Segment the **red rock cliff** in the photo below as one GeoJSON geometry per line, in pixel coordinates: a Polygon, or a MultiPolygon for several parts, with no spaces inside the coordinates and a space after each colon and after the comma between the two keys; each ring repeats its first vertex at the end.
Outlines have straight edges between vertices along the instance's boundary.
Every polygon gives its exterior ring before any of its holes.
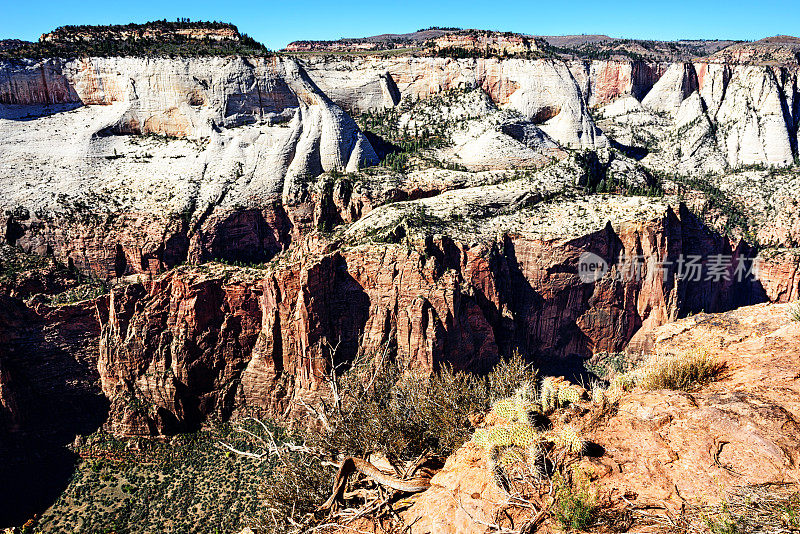
{"type": "Polygon", "coordinates": [[[468,247],[445,238],[430,239],[409,249],[406,245],[372,244],[326,251],[325,244],[309,241],[292,256],[284,254],[269,269],[238,271],[216,265],[177,269],[146,285],[135,284],[114,292],[103,331],[99,367],[104,392],[113,403],[108,427],[120,434],[170,433],[194,427],[213,414],[223,418],[250,407],[281,418],[298,409],[291,400],[314,397],[330,364],[330,347],[336,347],[335,362],[350,360],[359,349],[377,353],[388,343],[406,368],[427,372],[446,362],[457,368],[483,370],[494,364],[500,355],[516,348],[538,357],[541,368],[561,369],[576,359],[563,357],[622,348],[635,332],[654,328],[689,311],[725,309],[764,298],[758,287],[726,281],[689,283],[652,269],[640,279],[613,280],[613,274],[624,267],[615,260],[621,255],[639,255],[643,261],[674,261],[679,254],[732,254],[729,242],[710,233],[684,209],[678,215],[670,210],[661,219],[624,224],[617,232],[612,227],[569,241],[543,241],[509,234],[497,242],[468,247]],[[608,260],[612,273],[595,283],[582,284],[576,272],[580,253],[589,250],[608,260]]]}

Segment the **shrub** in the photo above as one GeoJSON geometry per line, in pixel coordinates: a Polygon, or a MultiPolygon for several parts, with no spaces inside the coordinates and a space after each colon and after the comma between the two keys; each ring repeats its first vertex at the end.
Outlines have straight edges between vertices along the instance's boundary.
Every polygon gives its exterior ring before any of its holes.
{"type": "Polygon", "coordinates": [[[585,484],[578,488],[574,488],[567,483],[562,476],[554,477],[555,498],[552,514],[564,530],[584,530],[591,524],[596,508],[595,500],[590,496],[585,484]]]}
{"type": "Polygon", "coordinates": [[[720,507],[720,512],[714,517],[708,516],[703,519],[711,534],[743,534],[743,523],[741,518],[731,513],[727,503],[723,503],[720,507]]]}
{"type": "Polygon", "coordinates": [[[724,366],[713,357],[704,351],[696,351],[678,355],[669,354],[653,355],[640,366],[634,370],[615,376],[609,388],[609,392],[627,391],[637,386],[650,390],[662,389],[681,390],[689,390],[712,381],[719,375],[724,366]]]}
{"type": "Polygon", "coordinates": [[[302,524],[313,517],[317,508],[329,495],[334,472],[330,466],[326,466],[315,456],[304,454],[293,454],[285,459],[286,463],[279,463],[264,486],[263,507],[257,520],[259,531],[275,533],[297,531],[296,524],[302,524]]]}
{"type": "Polygon", "coordinates": [[[631,361],[631,355],[623,352],[613,352],[609,353],[599,353],[584,362],[584,368],[602,380],[607,380],[617,374],[630,371],[635,366],[631,361]]]}
{"type": "Polygon", "coordinates": [[[372,365],[362,360],[336,379],[335,389],[339,392],[340,401],[321,406],[329,428],[323,428],[312,434],[312,441],[333,456],[341,454],[363,457],[371,452],[382,452],[392,459],[412,459],[427,451],[443,456],[448,455],[469,439],[472,428],[469,415],[488,409],[492,400],[506,396],[526,380],[535,380],[536,373],[518,354],[508,360],[501,361],[494,371],[483,377],[444,365],[430,377],[417,376],[402,372],[396,363],[388,362],[372,365]]]}
{"type": "Polygon", "coordinates": [[[511,397],[521,385],[534,382],[536,378],[537,372],[519,353],[515,352],[510,358],[503,360],[497,364],[487,378],[489,391],[491,400],[495,401],[501,399],[511,397]]]}
{"type": "Polygon", "coordinates": [[[518,355],[498,363],[495,370],[484,376],[454,370],[446,364],[429,377],[404,373],[396,362],[387,360],[388,349],[378,361],[370,355],[362,355],[345,371],[324,376],[331,392],[315,408],[308,408],[318,416],[320,423],[301,435],[268,430],[269,424],[251,425],[241,434],[248,443],[245,448],[231,441],[236,449],[226,447],[227,452],[252,451],[243,454],[269,465],[271,470],[259,495],[265,505],[252,522],[259,532],[306,532],[315,521],[321,520],[323,512],[316,510],[330,494],[334,472],[326,457],[337,460],[349,456],[365,458],[371,453],[380,452],[392,461],[402,462],[415,459],[426,453],[447,456],[469,439],[473,427],[468,416],[488,409],[490,401],[518,388],[521,382],[535,382],[536,371],[518,355]],[[292,445],[282,449],[280,454],[268,453],[280,442],[292,445]]]}
{"type": "Polygon", "coordinates": [[[800,322],[800,304],[796,304],[796,305],[790,307],[789,310],[789,315],[791,320],[796,322],[800,322]]]}
{"type": "Polygon", "coordinates": [[[56,305],[62,305],[75,303],[80,301],[93,299],[103,295],[109,293],[110,289],[110,284],[104,280],[96,278],[90,278],[84,283],[68,290],[50,297],[51,304],[56,305]]]}

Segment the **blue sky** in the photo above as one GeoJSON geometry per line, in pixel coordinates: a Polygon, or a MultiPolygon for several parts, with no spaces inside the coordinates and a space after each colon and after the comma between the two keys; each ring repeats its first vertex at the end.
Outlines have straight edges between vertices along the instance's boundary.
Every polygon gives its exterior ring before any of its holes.
{"type": "Polygon", "coordinates": [[[708,38],[756,39],[777,34],[800,34],[800,3],[796,0],[739,1],[709,0],[651,2],[647,0],[608,2],[593,0],[556,0],[460,1],[407,0],[401,3],[377,0],[333,1],[314,0],[210,1],[205,0],[177,1],[138,0],[122,2],[87,0],[72,2],[49,0],[30,1],[0,0],[0,38],[16,38],[34,40],[42,33],[64,24],[116,24],[166,18],[188,17],[193,20],[224,20],[236,24],[240,29],[273,49],[279,49],[294,39],[332,39],[388,33],[403,33],[430,26],[476,27],[543,35],[554,35],[599,33],[621,37],[661,39],[708,38]]]}

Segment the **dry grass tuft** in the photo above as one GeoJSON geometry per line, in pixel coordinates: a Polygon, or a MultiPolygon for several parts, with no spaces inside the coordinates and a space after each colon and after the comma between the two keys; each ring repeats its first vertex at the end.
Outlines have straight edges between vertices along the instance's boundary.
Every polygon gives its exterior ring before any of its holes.
{"type": "Polygon", "coordinates": [[[650,517],[645,519],[654,520],[664,526],[666,532],[686,534],[741,534],[750,533],[779,534],[800,532],[800,488],[793,484],[770,484],[764,484],[743,486],[733,490],[725,501],[719,504],[703,506],[689,506],[679,518],[666,521],[662,518],[650,517]]]}
{"type": "Polygon", "coordinates": [[[659,389],[687,390],[710,382],[721,373],[722,366],[715,358],[704,351],[696,351],[689,354],[657,356],[649,360],[642,368],[642,374],[638,384],[643,388],[651,390],[659,389]]]}
{"type": "Polygon", "coordinates": [[[631,389],[636,386],[649,390],[665,389],[676,390],[690,390],[713,381],[721,372],[724,366],[705,351],[695,351],[678,355],[666,354],[653,355],[635,370],[616,376],[612,382],[612,387],[623,391],[631,389]]]}

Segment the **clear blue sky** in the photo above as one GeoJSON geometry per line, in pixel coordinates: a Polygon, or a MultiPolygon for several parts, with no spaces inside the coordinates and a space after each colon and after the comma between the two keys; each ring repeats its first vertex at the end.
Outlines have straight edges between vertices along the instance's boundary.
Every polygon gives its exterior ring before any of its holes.
{"type": "Polygon", "coordinates": [[[403,33],[434,25],[492,29],[542,35],[554,35],[599,33],[620,37],[661,39],[700,38],[756,39],[777,34],[800,34],[800,4],[799,0],[734,1],[718,0],[685,0],[654,2],[646,0],[612,2],[595,0],[553,0],[461,1],[409,0],[405,1],[365,0],[289,0],[279,1],[195,0],[189,1],[139,0],[115,2],[90,0],[69,1],[61,0],[0,0],[0,38],[38,39],[40,34],[64,24],[116,24],[166,18],[188,17],[193,20],[219,20],[231,22],[272,49],[279,49],[294,39],[332,39],[388,33],[403,33]]]}

